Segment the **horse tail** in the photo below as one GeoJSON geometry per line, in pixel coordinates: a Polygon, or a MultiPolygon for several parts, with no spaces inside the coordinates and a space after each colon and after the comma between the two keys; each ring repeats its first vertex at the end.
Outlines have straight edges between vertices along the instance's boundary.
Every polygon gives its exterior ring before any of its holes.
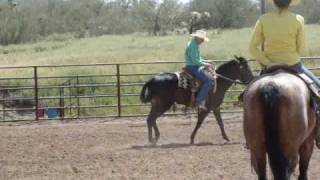
{"type": "Polygon", "coordinates": [[[150,79],[149,81],[145,83],[140,94],[140,98],[141,102],[146,103],[150,102],[152,98],[150,87],[151,81],[150,79]]]}
{"type": "Polygon", "coordinates": [[[285,156],[283,152],[282,148],[280,144],[280,134],[279,130],[280,120],[280,96],[281,96],[276,84],[271,82],[260,88],[260,100],[261,100],[264,112],[264,126],[265,130],[266,146],[269,159],[271,168],[275,179],[288,180],[290,175],[289,160],[285,156]]]}

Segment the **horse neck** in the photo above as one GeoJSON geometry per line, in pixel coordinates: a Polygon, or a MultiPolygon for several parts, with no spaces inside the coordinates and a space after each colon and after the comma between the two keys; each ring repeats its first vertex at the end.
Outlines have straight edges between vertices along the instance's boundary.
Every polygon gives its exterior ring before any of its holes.
{"type": "MultiPolygon", "coordinates": [[[[217,92],[222,92],[224,93],[232,86],[233,82],[231,82],[222,78],[219,77],[217,80],[218,87],[217,92]]],[[[237,75],[233,74],[233,71],[227,70],[223,70],[225,69],[221,70],[221,71],[220,73],[218,69],[218,73],[224,76],[233,80],[236,80],[236,76],[237,75]]]]}
{"type": "MultiPolygon", "coordinates": [[[[213,91],[210,91],[211,95],[210,96],[214,99],[211,99],[212,102],[214,106],[219,106],[223,101],[225,95],[228,89],[232,86],[233,82],[231,82],[227,80],[225,80],[220,77],[218,77],[216,83],[217,81],[216,87],[217,85],[217,89],[215,93],[213,95],[213,91]]],[[[217,74],[218,73],[222,75],[231,79],[234,79],[235,77],[236,76],[230,73],[230,72],[234,72],[227,69],[231,69],[229,68],[225,67],[229,65],[225,65],[221,67],[220,66],[217,70],[217,74]]]]}
{"type": "Polygon", "coordinates": [[[228,89],[232,86],[233,82],[228,81],[221,78],[218,78],[217,81],[217,93],[220,93],[225,94],[228,89]]]}
{"type": "Polygon", "coordinates": [[[209,99],[210,107],[211,105],[214,109],[220,106],[223,101],[225,95],[228,89],[231,87],[232,83],[228,81],[226,81],[220,78],[217,79],[217,85],[216,83],[217,88],[216,92],[210,91],[208,96],[210,97],[209,99]]]}

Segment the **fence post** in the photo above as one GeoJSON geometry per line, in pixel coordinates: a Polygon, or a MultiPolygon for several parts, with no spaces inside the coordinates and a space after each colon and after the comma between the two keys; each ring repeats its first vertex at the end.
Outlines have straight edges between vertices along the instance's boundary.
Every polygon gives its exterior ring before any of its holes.
{"type": "Polygon", "coordinates": [[[59,113],[60,117],[60,120],[64,120],[64,87],[60,87],[60,94],[59,103],[60,109],[59,107],[60,111],[59,109],[60,115],[59,113]]]}
{"type": "Polygon", "coordinates": [[[69,117],[72,113],[72,105],[73,107],[72,100],[72,94],[73,96],[72,92],[71,83],[72,79],[70,80],[69,80],[68,84],[69,88],[68,86],[69,93],[68,97],[69,95],[69,117]]]}
{"type": "Polygon", "coordinates": [[[36,110],[35,108],[35,120],[37,120],[38,122],[39,118],[39,113],[38,115],[39,108],[39,104],[38,89],[38,77],[37,66],[34,66],[34,85],[35,95],[34,97],[36,110]]]}
{"type": "Polygon", "coordinates": [[[5,111],[5,106],[6,100],[5,99],[6,97],[4,91],[3,93],[3,98],[2,96],[3,100],[3,104],[2,102],[3,106],[3,121],[5,121],[6,112],[5,111]]]}
{"type": "Polygon", "coordinates": [[[118,117],[121,117],[121,90],[120,75],[120,64],[117,64],[116,66],[117,72],[116,77],[117,75],[117,96],[118,104],[117,102],[118,110],[118,117]]]}
{"type": "Polygon", "coordinates": [[[260,0],[261,12],[261,14],[265,14],[266,10],[266,7],[265,0],[260,0]]]}
{"type": "Polygon", "coordinates": [[[79,91],[79,83],[80,85],[79,80],[79,76],[77,75],[76,79],[77,77],[76,81],[77,79],[77,86],[76,90],[77,96],[76,94],[77,98],[77,116],[79,119],[80,115],[80,106],[79,91]]]}

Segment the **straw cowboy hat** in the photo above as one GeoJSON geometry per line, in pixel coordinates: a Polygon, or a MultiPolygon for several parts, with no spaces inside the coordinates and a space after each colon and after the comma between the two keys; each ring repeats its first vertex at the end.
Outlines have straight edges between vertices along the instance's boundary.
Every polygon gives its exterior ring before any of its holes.
{"type": "MultiPolygon", "coordinates": [[[[291,1],[290,5],[293,6],[291,5],[296,5],[300,3],[301,0],[291,0],[291,1]]],[[[267,2],[272,3],[275,1],[273,0],[267,0],[267,2]]]]}
{"type": "Polygon", "coordinates": [[[202,30],[197,30],[195,33],[191,34],[191,36],[196,37],[203,39],[207,42],[209,41],[209,38],[206,37],[206,31],[202,30]]]}

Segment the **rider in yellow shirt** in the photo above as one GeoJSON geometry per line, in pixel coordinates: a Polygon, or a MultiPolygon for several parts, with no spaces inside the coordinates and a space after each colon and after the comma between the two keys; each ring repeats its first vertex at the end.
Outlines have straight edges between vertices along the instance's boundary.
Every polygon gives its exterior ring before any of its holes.
{"type": "Polygon", "coordinates": [[[277,11],[271,12],[260,17],[257,22],[254,31],[251,41],[250,46],[250,51],[252,54],[261,65],[266,66],[272,64],[283,64],[294,65],[300,62],[300,55],[304,52],[305,48],[305,40],[304,19],[302,16],[294,14],[287,9],[278,9],[277,11]],[[259,48],[264,41],[264,51],[261,51],[259,48]]]}
{"type": "MultiPolygon", "coordinates": [[[[250,52],[263,68],[274,65],[289,65],[294,69],[301,73],[305,73],[308,77],[312,79],[316,85],[320,88],[320,82],[318,78],[302,64],[300,58],[301,54],[305,51],[306,46],[306,42],[304,24],[304,18],[300,15],[292,13],[289,9],[289,6],[292,5],[298,4],[300,0],[268,0],[273,2],[276,7],[276,10],[261,16],[258,20],[255,26],[252,36],[250,44],[250,52]],[[264,44],[264,50],[259,49],[264,44]]],[[[320,124],[318,120],[316,129],[317,135],[316,140],[318,148],[320,148],[320,124]]]]}

